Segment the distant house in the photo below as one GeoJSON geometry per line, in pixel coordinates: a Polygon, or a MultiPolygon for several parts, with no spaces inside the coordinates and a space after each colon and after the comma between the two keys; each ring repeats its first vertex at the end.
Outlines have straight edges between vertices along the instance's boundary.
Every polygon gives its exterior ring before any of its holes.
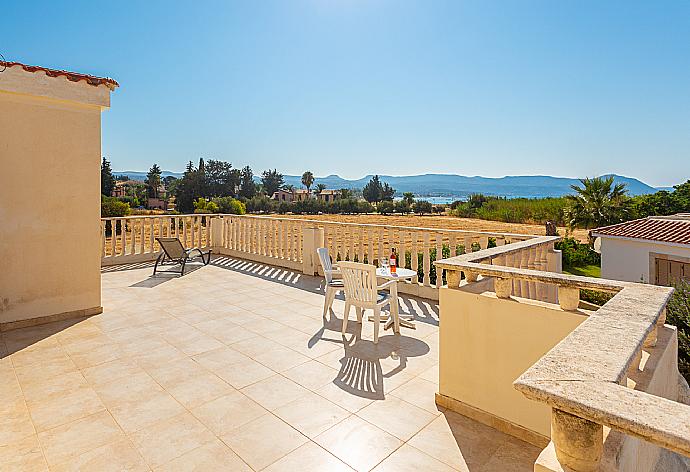
{"type": "Polygon", "coordinates": [[[116,181],[115,186],[112,191],[111,194],[112,197],[123,197],[130,196],[134,192],[134,188],[144,185],[143,181],[133,180],[127,180],[125,181],[116,181]]]}
{"type": "Polygon", "coordinates": [[[276,200],[280,202],[292,202],[294,198],[293,192],[289,190],[280,189],[272,194],[272,200],[276,200]]]}
{"type": "Polygon", "coordinates": [[[340,190],[335,190],[325,189],[322,190],[316,195],[319,200],[329,203],[334,201],[340,198],[341,194],[340,190]]]}
{"type": "Polygon", "coordinates": [[[673,281],[682,279],[690,281],[690,213],[667,216],[655,216],[595,229],[590,232],[591,236],[596,238],[595,247],[600,251],[602,258],[602,267],[601,274],[603,278],[635,282],[642,282],[660,285],[670,285],[673,281]]]}
{"type": "Polygon", "coordinates": [[[293,200],[296,201],[304,201],[309,199],[313,197],[309,190],[305,189],[296,189],[294,190],[293,191],[293,200]]]}
{"type": "Polygon", "coordinates": [[[168,205],[167,200],[166,200],[162,198],[150,198],[150,196],[147,200],[147,208],[150,209],[155,209],[167,211],[168,209],[168,205]]]}

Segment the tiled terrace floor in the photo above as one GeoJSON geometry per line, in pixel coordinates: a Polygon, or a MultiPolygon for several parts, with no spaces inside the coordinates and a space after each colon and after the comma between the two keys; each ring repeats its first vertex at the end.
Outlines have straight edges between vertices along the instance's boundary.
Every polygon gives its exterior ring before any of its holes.
{"type": "Polygon", "coordinates": [[[426,301],[402,297],[402,310],[418,317],[417,330],[404,329],[400,337],[384,331],[378,346],[372,344],[372,322],[349,324],[350,333],[343,339],[340,330],[343,301],[335,301],[336,318],[323,322],[319,279],[242,261],[219,258],[212,265],[195,270],[180,278],[168,276],[150,277],[151,267],[126,270],[111,267],[102,273],[104,314],[76,322],[54,324],[4,333],[0,366],[0,470],[91,470],[95,471],[148,470],[198,471],[233,470],[335,471],[339,470],[416,471],[530,471],[538,449],[452,412],[439,411],[434,402],[438,376],[438,308],[426,301]]]}

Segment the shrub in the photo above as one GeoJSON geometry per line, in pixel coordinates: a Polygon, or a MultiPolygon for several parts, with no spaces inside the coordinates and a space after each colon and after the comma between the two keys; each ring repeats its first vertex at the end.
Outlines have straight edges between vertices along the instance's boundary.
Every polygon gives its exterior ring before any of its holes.
{"type": "Polygon", "coordinates": [[[680,281],[674,284],[675,291],[667,305],[667,323],[676,326],[678,331],[678,358],[679,370],[686,380],[690,381],[690,282],[686,281],[680,281]]]}
{"type": "Polygon", "coordinates": [[[382,201],[377,204],[377,211],[381,214],[385,215],[390,214],[394,212],[394,206],[393,202],[387,201],[382,201]]]}
{"type": "Polygon", "coordinates": [[[429,201],[423,200],[417,200],[414,206],[414,213],[422,215],[426,214],[431,213],[433,208],[431,203],[429,201]]]}
{"type": "Polygon", "coordinates": [[[256,213],[260,212],[267,213],[272,212],[277,206],[277,202],[265,196],[261,195],[262,196],[255,196],[245,202],[246,212],[256,213]]]}
{"type": "Polygon", "coordinates": [[[408,201],[403,200],[399,200],[395,202],[394,207],[394,212],[397,213],[403,214],[410,213],[411,211],[411,207],[408,201]]]}
{"type": "Polygon", "coordinates": [[[129,204],[121,201],[115,197],[110,197],[102,196],[101,201],[101,217],[121,217],[129,215],[131,213],[131,209],[129,204]]]}
{"type": "Polygon", "coordinates": [[[280,214],[285,214],[291,211],[291,207],[290,203],[285,201],[282,201],[278,204],[277,211],[280,214]]]}
{"type": "Polygon", "coordinates": [[[241,215],[246,213],[246,208],[244,204],[240,201],[232,197],[218,197],[220,198],[215,198],[211,201],[218,207],[218,212],[226,214],[237,214],[241,215]]]}
{"type": "Polygon", "coordinates": [[[293,203],[292,212],[299,214],[316,214],[325,212],[327,208],[327,204],[321,200],[313,199],[306,199],[308,200],[298,201],[293,203]]]}
{"type": "Polygon", "coordinates": [[[587,244],[581,243],[577,240],[573,238],[564,238],[555,244],[555,248],[562,251],[563,268],[578,267],[589,265],[600,265],[601,261],[601,256],[597,253],[587,244]]]}

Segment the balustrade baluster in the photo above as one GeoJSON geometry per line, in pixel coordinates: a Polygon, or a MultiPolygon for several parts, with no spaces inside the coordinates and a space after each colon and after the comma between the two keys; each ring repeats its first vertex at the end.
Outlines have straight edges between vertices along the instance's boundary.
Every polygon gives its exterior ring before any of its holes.
{"type": "Polygon", "coordinates": [[[364,261],[364,232],[362,227],[357,227],[358,239],[358,262],[363,263],[364,261]]]}
{"type": "Polygon", "coordinates": [[[372,227],[367,227],[367,259],[369,264],[374,264],[374,235],[372,227]]]}
{"type": "Polygon", "coordinates": [[[297,241],[296,245],[297,247],[297,254],[296,261],[301,263],[302,259],[303,244],[302,235],[302,231],[303,225],[300,221],[297,225],[297,235],[296,233],[297,241]]]}
{"type": "Polygon", "coordinates": [[[385,247],[384,228],[380,226],[378,233],[378,258],[379,264],[381,264],[383,259],[384,258],[388,256],[385,252],[385,247]]]}
{"type": "Polygon", "coordinates": [[[464,251],[465,254],[470,253],[473,251],[472,246],[472,238],[469,236],[465,236],[463,241],[464,251]]]}
{"type": "MultiPolygon", "coordinates": [[[[438,232],[435,236],[436,244],[436,256],[435,260],[437,261],[443,259],[443,234],[438,232]]],[[[439,267],[436,267],[436,282],[435,284],[438,289],[443,285],[443,269],[439,267]]]]}
{"type": "Polygon", "coordinates": [[[109,219],[111,231],[110,242],[110,256],[112,257],[116,256],[117,230],[117,220],[113,219],[109,219]]]}
{"type": "Polygon", "coordinates": [[[131,238],[130,243],[130,254],[134,255],[135,253],[136,255],[136,225],[137,219],[133,218],[132,220],[131,218],[130,233],[131,238]]]}
{"type": "Polygon", "coordinates": [[[123,218],[118,221],[120,221],[121,237],[121,254],[119,254],[123,256],[126,255],[126,225],[125,221],[127,221],[123,218]]]}
{"type": "Polygon", "coordinates": [[[425,231],[423,234],[423,286],[430,286],[430,239],[429,232],[425,231]]]}
{"type": "Polygon", "coordinates": [[[449,241],[450,257],[455,257],[457,254],[457,247],[456,234],[454,233],[450,233],[449,237],[449,241]]]}
{"type": "Polygon", "coordinates": [[[139,253],[142,254],[144,253],[145,245],[145,226],[146,220],[147,219],[143,218],[140,221],[140,229],[139,227],[140,232],[139,253]]]}
{"type": "Polygon", "coordinates": [[[418,275],[419,261],[419,248],[418,246],[419,234],[416,230],[411,233],[411,240],[412,238],[411,245],[412,249],[411,258],[411,269],[416,273],[412,280],[415,283],[419,283],[418,275]]]}

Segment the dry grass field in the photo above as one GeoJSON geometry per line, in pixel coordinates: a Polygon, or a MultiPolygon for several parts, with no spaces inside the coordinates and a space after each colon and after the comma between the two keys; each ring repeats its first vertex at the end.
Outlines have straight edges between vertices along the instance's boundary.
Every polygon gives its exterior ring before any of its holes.
{"type": "MultiPolygon", "coordinates": [[[[391,215],[366,214],[362,215],[351,215],[326,214],[322,215],[280,215],[284,217],[299,219],[309,219],[366,224],[374,224],[404,226],[432,228],[440,228],[479,231],[500,232],[522,234],[545,235],[545,227],[540,225],[508,223],[468,218],[463,218],[448,216],[391,215]]],[[[576,229],[573,236],[583,242],[587,242],[587,230],[576,229]]],[[[559,234],[565,235],[565,228],[559,227],[559,234]]]]}

